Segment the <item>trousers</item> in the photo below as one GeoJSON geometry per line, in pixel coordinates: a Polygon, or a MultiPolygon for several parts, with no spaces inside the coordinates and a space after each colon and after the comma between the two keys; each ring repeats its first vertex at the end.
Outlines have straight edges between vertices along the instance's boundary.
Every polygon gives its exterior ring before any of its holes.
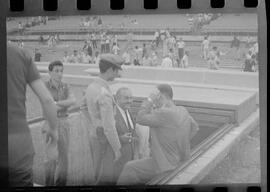
{"type": "Polygon", "coordinates": [[[59,120],[58,135],[59,135],[57,144],[58,152],[58,159],[56,160],[47,160],[45,163],[45,182],[46,186],[65,186],[67,181],[68,161],[68,157],[69,139],[70,127],[67,118],[59,118],[59,120]]]}
{"type": "Polygon", "coordinates": [[[145,184],[151,180],[157,173],[156,170],[158,170],[158,166],[154,159],[152,158],[144,158],[146,159],[135,160],[128,162],[127,163],[124,167],[124,168],[117,182],[117,185],[141,185],[145,184]]]}

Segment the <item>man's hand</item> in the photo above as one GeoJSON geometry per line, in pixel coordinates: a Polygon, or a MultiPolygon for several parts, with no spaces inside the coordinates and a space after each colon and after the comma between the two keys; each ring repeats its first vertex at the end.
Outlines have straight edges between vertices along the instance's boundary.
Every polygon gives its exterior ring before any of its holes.
{"type": "Polygon", "coordinates": [[[126,143],[129,143],[127,142],[131,141],[132,137],[131,133],[129,132],[125,133],[124,135],[120,136],[121,140],[126,143]]]}
{"type": "Polygon", "coordinates": [[[56,130],[52,130],[50,129],[46,131],[46,141],[47,155],[49,160],[57,160],[58,158],[58,147],[57,145],[58,135],[56,130]]]}
{"type": "Polygon", "coordinates": [[[58,140],[58,134],[57,130],[53,130],[49,129],[50,130],[46,130],[46,143],[52,144],[56,144],[58,140]]]}
{"type": "Polygon", "coordinates": [[[116,153],[115,151],[115,157],[114,162],[116,162],[120,159],[121,155],[121,153],[119,149],[116,153]]]}
{"type": "Polygon", "coordinates": [[[160,95],[160,91],[157,89],[155,89],[149,96],[148,98],[150,98],[150,101],[151,99],[154,104],[158,99],[159,101],[160,95]]]}

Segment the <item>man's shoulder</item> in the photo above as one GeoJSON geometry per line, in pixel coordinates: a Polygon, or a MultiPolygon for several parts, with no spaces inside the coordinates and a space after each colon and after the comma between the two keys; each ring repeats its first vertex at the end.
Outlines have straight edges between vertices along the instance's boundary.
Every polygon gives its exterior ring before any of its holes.
{"type": "Polygon", "coordinates": [[[101,95],[101,96],[104,95],[110,95],[110,93],[102,84],[97,81],[93,81],[89,86],[88,84],[87,91],[87,92],[101,95]]]}
{"type": "Polygon", "coordinates": [[[7,51],[14,54],[13,55],[13,56],[18,55],[16,56],[21,56],[25,59],[27,59],[31,58],[31,57],[28,51],[25,50],[20,47],[17,46],[13,43],[7,43],[7,51]]]}

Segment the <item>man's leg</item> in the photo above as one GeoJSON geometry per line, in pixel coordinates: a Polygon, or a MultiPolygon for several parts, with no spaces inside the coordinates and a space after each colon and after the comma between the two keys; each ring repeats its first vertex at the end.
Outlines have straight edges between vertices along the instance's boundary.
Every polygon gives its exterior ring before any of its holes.
{"type": "Polygon", "coordinates": [[[136,160],[128,162],[124,167],[124,168],[118,180],[117,185],[136,185],[145,184],[153,178],[156,174],[157,166],[153,159],[151,158],[145,158],[147,159],[136,160]]]}
{"type": "MultiPolygon", "coordinates": [[[[42,132],[42,135],[44,140],[45,148],[45,152],[46,156],[47,156],[44,164],[45,174],[45,185],[48,186],[54,186],[54,182],[55,176],[54,178],[56,167],[56,160],[52,160],[48,158],[49,156],[49,146],[50,145],[46,144],[46,132],[42,132]]],[[[47,128],[48,124],[47,124],[48,123],[44,124],[44,128],[45,130],[49,128],[47,128]]]]}
{"type": "Polygon", "coordinates": [[[68,156],[69,138],[69,126],[68,122],[61,122],[61,124],[59,128],[59,134],[58,147],[58,151],[59,155],[57,168],[56,171],[56,186],[66,186],[68,167],[68,156]]]}

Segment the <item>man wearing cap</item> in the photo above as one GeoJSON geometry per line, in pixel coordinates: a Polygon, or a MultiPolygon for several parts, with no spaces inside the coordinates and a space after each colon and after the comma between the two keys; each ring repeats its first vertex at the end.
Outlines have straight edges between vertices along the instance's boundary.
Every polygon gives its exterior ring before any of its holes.
{"type": "Polygon", "coordinates": [[[121,146],[120,142],[115,125],[114,112],[115,105],[115,101],[111,90],[108,83],[112,81],[120,75],[117,73],[121,70],[121,66],[124,62],[121,57],[108,53],[100,56],[99,67],[100,71],[100,75],[90,84],[86,90],[85,96],[90,119],[90,128],[94,130],[88,131],[94,133],[90,135],[90,143],[93,155],[93,160],[95,171],[96,180],[96,184],[114,184],[114,168],[113,164],[120,158],[121,154],[120,150],[121,146]]]}
{"type": "Polygon", "coordinates": [[[173,170],[189,158],[190,152],[190,139],[195,135],[198,130],[198,125],[184,107],[176,106],[173,101],[173,92],[171,86],[166,84],[160,84],[154,92],[143,102],[136,119],[139,124],[150,127],[150,141],[151,157],[143,159],[131,161],[126,164],[120,176],[117,185],[130,185],[145,184],[158,174],[173,170]]]}

